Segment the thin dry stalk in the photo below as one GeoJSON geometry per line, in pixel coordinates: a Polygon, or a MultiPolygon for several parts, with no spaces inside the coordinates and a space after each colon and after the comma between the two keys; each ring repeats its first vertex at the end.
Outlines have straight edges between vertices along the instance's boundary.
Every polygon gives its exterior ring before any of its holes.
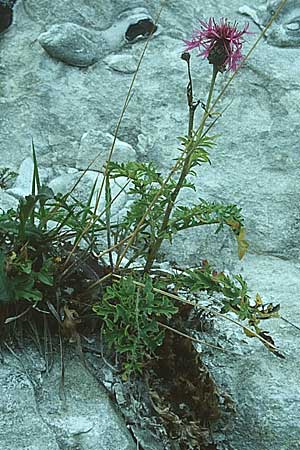
{"type": "Polygon", "coordinates": [[[211,344],[206,342],[207,341],[200,340],[196,338],[190,336],[165,324],[158,321],[156,322],[162,327],[167,329],[172,332],[190,340],[194,342],[199,344],[208,346],[215,349],[222,351],[226,353],[235,354],[232,352],[230,352],[216,345],[211,344]]]}

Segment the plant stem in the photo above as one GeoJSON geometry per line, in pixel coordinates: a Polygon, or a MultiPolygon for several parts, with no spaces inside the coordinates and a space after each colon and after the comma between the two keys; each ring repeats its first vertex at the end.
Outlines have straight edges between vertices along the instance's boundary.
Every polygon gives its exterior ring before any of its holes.
{"type": "MultiPolygon", "coordinates": [[[[211,81],[210,86],[208,97],[206,105],[206,112],[209,112],[212,96],[215,83],[218,72],[218,66],[214,65],[213,66],[213,73],[211,81]]],[[[204,124],[203,122],[203,126],[201,131],[203,130],[204,124]]],[[[206,121],[205,114],[204,116],[204,117],[206,121]]]]}
{"type": "Polygon", "coordinates": [[[190,170],[192,154],[195,148],[198,144],[202,136],[203,129],[205,125],[206,120],[209,115],[208,113],[213,93],[215,83],[218,72],[218,67],[214,65],[213,68],[213,72],[205,111],[195,138],[191,134],[190,138],[191,146],[188,146],[184,162],[179,178],[167,204],[161,226],[157,237],[154,243],[150,245],[144,271],[146,274],[150,271],[162,243],[164,239],[164,235],[168,228],[170,216],[175,204],[178,195],[190,170]]]}
{"type": "MultiPolygon", "coordinates": [[[[110,179],[110,173],[108,168],[107,176],[105,178],[105,207],[106,215],[105,213],[106,218],[107,240],[107,247],[110,248],[111,246],[111,200],[112,200],[111,196],[110,179]]],[[[112,272],[113,270],[113,262],[112,251],[109,251],[109,261],[112,272]]]]}
{"type": "Polygon", "coordinates": [[[189,110],[189,111],[188,133],[189,139],[192,135],[194,124],[194,120],[195,112],[200,102],[200,100],[194,102],[193,97],[193,86],[191,74],[190,59],[190,55],[189,53],[185,53],[182,55],[182,59],[186,60],[187,64],[189,81],[187,87],[187,99],[189,110]]]}

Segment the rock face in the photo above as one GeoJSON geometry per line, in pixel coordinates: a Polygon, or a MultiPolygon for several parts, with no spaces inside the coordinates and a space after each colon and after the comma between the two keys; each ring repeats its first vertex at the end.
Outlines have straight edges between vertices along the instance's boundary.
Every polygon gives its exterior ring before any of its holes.
{"type": "MultiPolygon", "coordinates": [[[[226,423],[227,429],[226,433],[218,430],[220,439],[223,443],[222,450],[247,450],[251,449],[264,450],[274,449],[279,450],[300,449],[300,392],[298,383],[300,367],[297,351],[299,347],[299,331],[280,319],[264,325],[275,339],[285,355],[285,359],[281,359],[268,352],[260,343],[247,339],[243,333],[227,321],[218,322],[215,332],[210,341],[222,346],[228,353],[205,351],[204,359],[214,376],[217,383],[234,398],[236,406],[236,414],[230,417],[226,423]]],[[[299,290],[300,263],[269,256],[250,255],[235,269],[246,278],[254,293],[258,292],[268,301],[281,304],[281,316],[299,325],[299,308],[296,300],[299,290]]]]}
{"type": "MultiPolygon", "coordinates": [[[[271,30],[267,34],[268,44],[280,47],[292,47],[296,48],[300,46],[300,25],[299,20],[300,6],[298,0],[288,0],[282,12],[275,22],[271,30]]],[[[262,4],[257,8],[250,8],[247,6],[240,7],[240,12],[250,16],[261,28],[269,21],[272,15],[280,3],[280,0],[268,0],[266,4],[262,4]]]]}
{"type": "Polygon", "coordinates": [[[75,355],[71,353],[65,355],[66,368],[64,390],[62,391],[60,385],[61,378],[59,362],[57,358],[52,371],[47,374],[47,370],[44,359],[28,345],[25,351],[5,352],[1,366],[0,375],[1,382],[0,417],[1,428],[0,432],[1,450],[59,450],[63,449],[78,450],[106,450],[115,448],[122,450],[134,450],[136,446],[109,399],[104,389],[97,381],[78,361],[75,355]]]}
{"type": "MultiPolygon", "coordinates": [[[[154,32],[118,135],[119,160],[153,160],[163,173],[177,156],[178,136],[187,133],[186,87],[187,83],[186,65],[180,58],[183,47],[182,39],[189,37],[199,18],[224,17],[240,21],[249,20],[251,30],[257,34],[279,2],[254,0],[214,0],[166,2],[157,29],[153,24],[161,2],[141,0],[52,0],[19,0],[14,7],[14,21],[0,37],[0,117],[1,165],[26,173],[30,164],[32,138],[44,179],[53,187],[69,185],[99,152],[101,156],[92,169],[101,168],[118,120],[145,38],[150,32],[154,32]]],[[[250,248],[249,253],[240,264],[232,248],[235,244],[231,235],[225,230],[218,236],[208,227],[177,235],[172,246],[164,246],[165,257],[181,264],[199,264],[199,259],[208,258],[221,269],[226,268],[243,273],[253,291],[258,291],[268,300],[282,303],[283,316],[299,324],[300,318],[298,310],[300,238],[300,154],[299,150],[300,94],[299,67],[300,45],[298,1],[288,0],[282,14],[230,86],[216,110],[221,111],[233,100],[230,106],[217,123],[214,134],[221,134],[217,146],[211,153],[212,167],[200,167],[196,181],[197,196],[242,206],[250,248]]],[[[236,344],[250,349],[246,357],[225,359],[219,354],[210,355],[212,369],[219,381],[223,379],[236,402],[238,412],[226,437],[226,450],[287,450],[300,448],[299,387],[299,360],[295,357],[300,338],[297,330],[282,321],[275,321],[272,330],[288,355],[283,363],[252,342],[236,344]]],[[[210,82],[211,67],[194,53],[192,57],[195,97],[205,102],[210,82]]],[[[24,192],[24,180],[20,175],[12,189],[0,197],[3,206],[14,204],[16,198],[24,192]]],[[[230,74],[224,73],[217,82],[217,94],[224,86],[230,74]]],[[[56,443],[50,438],[42,449],[55,448],[56,443]]],[[[245,46],[246,52],[256,36],[250,35],[245,46]]],[[[6,446],[5,450],[21,448],[17,442],[6,446]]],[[[181,198],[189,204],[193,201],[189,194],[181,198]]],[[[28,431],[27,424],[23,429],[25,436],[28,431]]],[[[195,120],[200,121],[200,109],[195,120]]]]}
{"type": "MultiPolygon", "coordinates": [[[[104,133],[98,130],[90,130],[82,136],[76,161],[76,166],[78,169],[82,168],[86,168],[88,164],[92,163],[93,160],[96,159],[95,163],[91,164],[90,168],[98,169],[102,168],[107,158],[114,139],[112,135],[108,133],[104,133]]],[[[112,161],[116,160],[122,162],[133,161],[137,159],[136,152],[130,144],[120,141],[118,138],[115,143],[114,150],[112,157],[112,161]]]]}

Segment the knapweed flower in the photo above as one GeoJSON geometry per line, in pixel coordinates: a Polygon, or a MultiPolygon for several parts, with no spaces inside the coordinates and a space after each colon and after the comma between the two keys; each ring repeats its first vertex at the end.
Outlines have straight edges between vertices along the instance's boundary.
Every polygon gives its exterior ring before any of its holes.
{"type": "Polygon", "coordinates": [[[243,58],[241,51],[243,43],[243,35],[252,33],[248,31],[249,25],[248,23],[244,25],[243,29],[238,31],[236,21],[232,26],[227,19],[221,18],[218,24],[215,19],[211,17],[207,22],[200,20],[201,28],[194,31],[191,40],[184,40],[186,46],[185,51],[189,51],[197,47],[201,52],[201,46],[204,50],[199,55],[208,59],[209,63],[214,64],[221,73],[226,69],[236,71],[243,58]]]}

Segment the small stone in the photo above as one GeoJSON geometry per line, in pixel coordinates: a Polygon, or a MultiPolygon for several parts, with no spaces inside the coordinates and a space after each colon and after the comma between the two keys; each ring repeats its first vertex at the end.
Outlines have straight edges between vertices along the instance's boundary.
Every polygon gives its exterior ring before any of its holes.
{"type": "Polygon", "coordinates": [[[106,65],[111,69],[117,72],[128,74],[131,74],[135,72],[137,67],[137,60],[134,56],[130,55],[123,55],[120,54],[116,55],[109,55],[103,60],[106,65]]]}
{"type": "MultiPolygon", "coordinates": [[[[97,156],[97,158],[90,168],[100,170],[103,166],[108,157],[114,137],[110,133],[105,133],[99,130],[91,129],[82,135],[76,163],[76,167],[80,169],[85,169],[92,160],[97,156]]],[[[116,139],[114,150],[112,156],[112,161],[124,162],[136,160],[136,153],[131,145],[123,141],[116,139]]]]}
{"type": "Polygon", "coordinates": [[[67,22],[62,24],[58,24],[51,26],[47,32],[41,34],[38,39],[40,44],[51,57],[70,65],[80,67],[86,67],[95,63],[99,58],[99,47],[101,48],[99,42],[101,39],[99,33],[87,29],[74,23],[67,22]]]}

